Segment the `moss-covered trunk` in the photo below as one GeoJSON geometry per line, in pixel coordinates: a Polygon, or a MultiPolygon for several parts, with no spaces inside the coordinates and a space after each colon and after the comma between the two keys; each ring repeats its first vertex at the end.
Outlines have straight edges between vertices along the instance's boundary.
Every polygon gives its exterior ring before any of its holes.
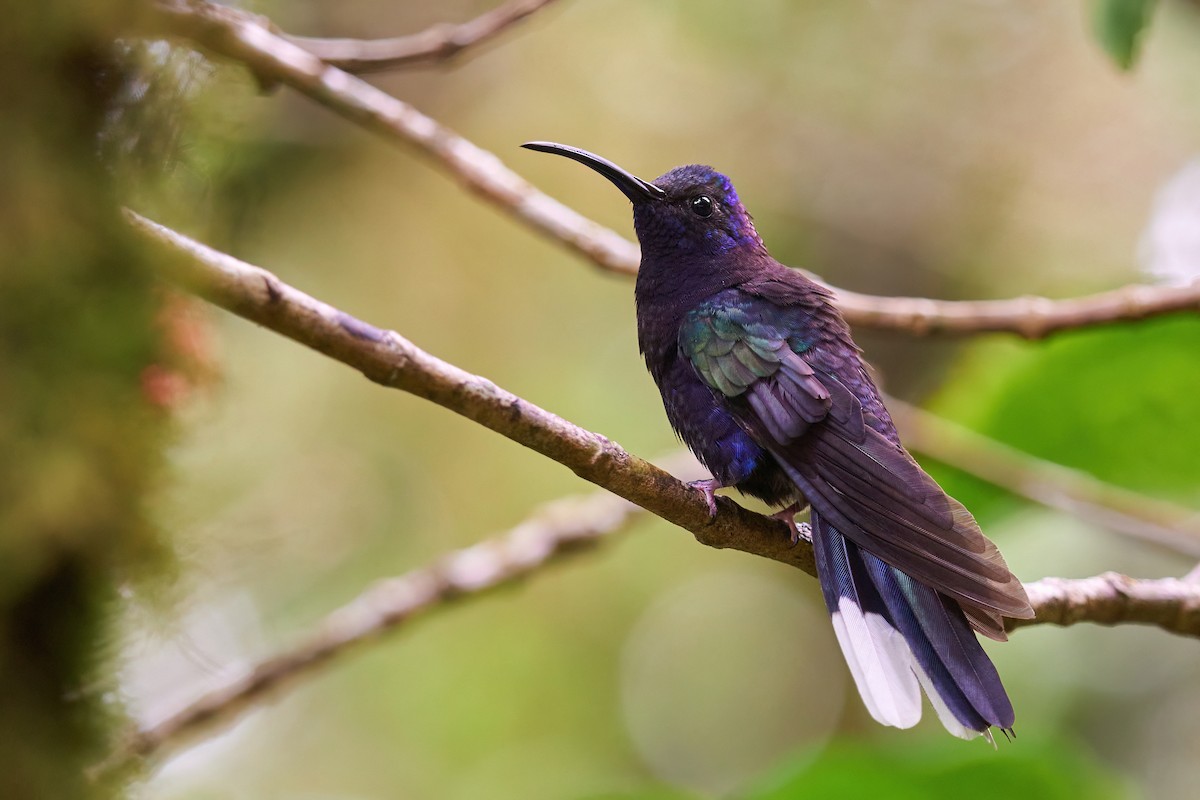
{"type": "Polygon", "coordinates": [[[158,547],[143,516],[144,497],[156,470],[164,420],[142,398],[140,375],[155,358],[156,336],[151,321],[154,301],[151,281],[121,220],[109,170],[98,157],[98,131],[116,84],[107,56],[114,36],[131,22],[134,5],[119,0],[19,3],[7,10],[0,31],[0,419],[0,743],[0,798],[64,798],[113,796],[120,787],[90,782],[85,769],[104,756],[122,721],[98,667],[107,651],[106,608],[121,583],[138,574],[158,547]]]}

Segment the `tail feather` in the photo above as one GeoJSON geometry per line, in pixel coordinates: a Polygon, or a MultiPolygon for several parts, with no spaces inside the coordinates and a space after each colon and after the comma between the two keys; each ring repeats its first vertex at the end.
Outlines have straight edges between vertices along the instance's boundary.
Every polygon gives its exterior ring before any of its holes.
{"type": "MultiPolygon", "coordinates": [[[[1013,710],[994,667],[974,636],[961,610],[931,589],[921,584],[869,554],[862,553],[869,571],[899,629],[913,649],[915,657],[924,674],[922,682],[936,709],[940,702],[959,724],[976,734],[993,725],[1007,730],[1013,723],[1013,710]]],[[[938,708],[944,724],[954,734],[954,730],[938,708]]]]}
{"type": "MultiPolygon", "coordinates": [[[[964,740],[970,740],[982,734],[977,726],[964,724],[943,696],[939,692],[933,680],[918,664],[915,668],[921,687],[930,701],[940,722],[951,735],[964,740]]],[[[984,727],[983,733],[991,742],[991,736],[983,722],[979,723],[984,727]]]]}
{"type": "Polygon", "coordinates": [[[871,716],[882,724],[902,728],[912,727],[919,721],[921,714],[919,682],[912,669],[913,657],[909,646],[888,618],[886,608],[870,580],[855,565],[861,564],[856,547],[827,525],[814,513],[812,517],[813,543],[824,597],[832,618],[834,630],[860,694],[871,716]]]}
{"type": "Polygon", "coordinates": [[[811,521],[814,547],[821,586],[843,652],[867,709],[879,723],[904,728],[913,726],[921,716],[919,687],[925,691],[945,728],[957,737],[968,738],[987,734],[990,725],[1009,730],[1013,723],[1013,710],[995,669],[976,639],[960,606],[854,545],[826,520],[823,512],[813,509],[811,521]]]}

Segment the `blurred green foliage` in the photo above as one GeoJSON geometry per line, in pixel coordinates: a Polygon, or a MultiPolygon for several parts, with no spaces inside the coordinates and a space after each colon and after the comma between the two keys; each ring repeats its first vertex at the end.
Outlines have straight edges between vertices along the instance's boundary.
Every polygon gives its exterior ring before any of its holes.
{"type": "MultiPolygon", "coordinates": [[[[1190,504],[1200,502],[1200,407],[1189,399],[1200,398],[1200,370],[1196,361],[1200,348],[1200,320],[1184,316],[1060,335],[1037,344],[984,343],[969,350],[951,373],[932,408],[1034,456],[1086,471],[1110,483],[1190,504]]],[[[1011,508],[1000,489],[961,474],[954,477],[939,475],[949,489],[983,519],[1011,508]]]]}
{"type": "Polygon", "coordinates": [[[747,800],[800,800],[807,798],[826,800],[856,800],[860,798],[888,798],[892,800],[920,800],[968,795],[974,800],[1011,800],[1016,797],[1043,800],[1115,800],[1129,796],[1119,780],[1107,770],[1079,753],[1078,749],[1042,739],[1001,755],[979,747],[957,748],[866,747],[847,744],[833,746],[792,768],[783,768],[759,790],[742,796],[747,800]]]}
{"type": "MultiPolygon", "coordinates": [[[[1037,741],[1001,754],[980,747],[908,746],[841,743],[786,761],[757,782],[759,787],[734,795],[741,800],[860,800],[864,798],[887,798],[891,800],[923,800],[969,796],[974,800],[1010,800],[1021,797],[1030,800],[1119,800],[1130,796],[1122,781],[1107,769],[1082,754],[1077,747],[1050,741],[1037,741]]],[[[589,796],[580,800],[697,800],[701,795],[682,793],[665,787],[636,792],[589,796]]]]}
{"type": "Polygon", "coordinates": [[[1136,61],[1143,36],[1150,23],[1157,0],[1092,0],[1094,29],[1097,39],[1120,68],[1129,70],[1136,61]]]}

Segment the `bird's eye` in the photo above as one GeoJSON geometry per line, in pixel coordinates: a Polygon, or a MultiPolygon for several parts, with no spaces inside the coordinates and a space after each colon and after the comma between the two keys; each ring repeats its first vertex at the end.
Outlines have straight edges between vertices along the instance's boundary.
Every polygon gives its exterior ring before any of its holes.
{"type": "Polygon", "coordinates": [[[693,212],[699,217],[706,218],[712,214],[714,205],[712,199],[705,195],[699,195],[692,199],[690,205],[693,212]]]}

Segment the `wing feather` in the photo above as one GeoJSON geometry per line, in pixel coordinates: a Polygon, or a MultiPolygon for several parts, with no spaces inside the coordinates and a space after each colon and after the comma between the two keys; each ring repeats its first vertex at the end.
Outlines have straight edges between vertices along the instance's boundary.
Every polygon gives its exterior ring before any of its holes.
{"type": "Polygon", "coordinates": [[[853,346],[827,347],[820,341],[808,341],[798,333],[811,325],[803,309],[781,307],[735,290],[726,290],[690,313],[680,332],[680,348],[703,380],[727,398],[744,429],[766,448],[813,505],[845,538],[892,566],[960,603],[974,629],[994,638],[1004,638],[1002,617],[1028,617],[1033,613],[1023,588],[967,510],[942,490],[900,445],[853,346]],[[858,378],[855,391],[846,382],[858,378]]]}

